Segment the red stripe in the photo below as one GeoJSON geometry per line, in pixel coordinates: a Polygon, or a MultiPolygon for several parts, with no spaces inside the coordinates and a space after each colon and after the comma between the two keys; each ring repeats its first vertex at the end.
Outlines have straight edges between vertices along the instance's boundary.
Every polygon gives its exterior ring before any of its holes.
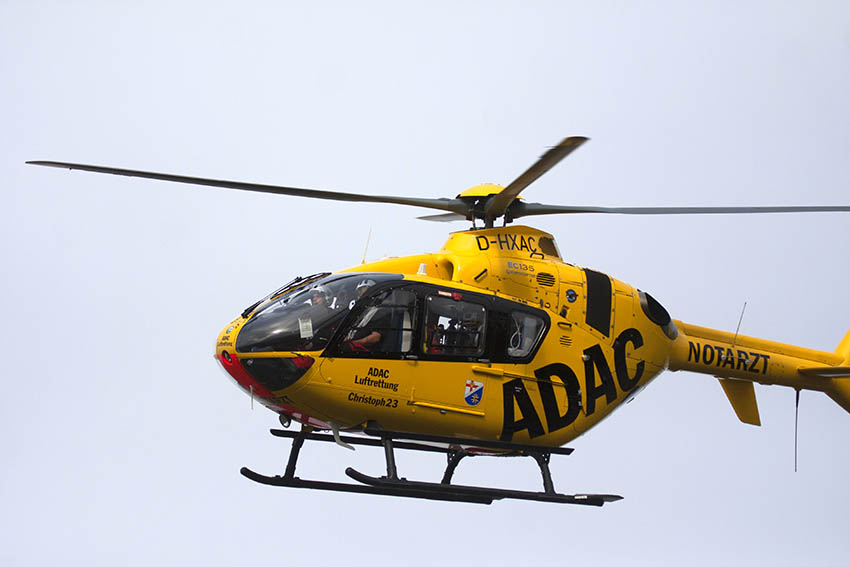
{"type": "Polygon", "coordinates": [[[269,399],[274,397],[272,393],[263,386],[245,370],[240,361],[236,356],[231,354],[229,362],[222,353],[219,357],[220,362],[225,369],[236,381],[243,388],[249,393],[253,390],[254,395],[269,399]]]}

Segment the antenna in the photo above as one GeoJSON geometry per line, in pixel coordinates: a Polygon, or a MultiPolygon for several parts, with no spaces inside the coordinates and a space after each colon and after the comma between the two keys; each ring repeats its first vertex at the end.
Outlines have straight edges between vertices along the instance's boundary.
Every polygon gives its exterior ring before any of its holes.
{"type": "Polygon", "coordinates": [[[795,402],[795,419],[794,442],[794,469],[795,473],[797,472],[798,438],[798,421],[799,409],[800,393],[800,389],[796,389],[795,402]]]}
{"type": "MultiPolygon", "coordinates": [[[[732,348],[734,348],[736,343],[737,338],[740,328],[747,302],[745,301],[740,315],[739,320],[732,343],[732,348]]],[[[720,359],[726,361],[726,353],[720,355],[720,359]]]]}
{"type": "Polygon", "coordinates": [[[372,228],[370,226],[365,248],[361,264],[365,264],[365,261],[371,237],[372,228]]]}
{"type": "Polygon", "coordinates": [[[734,347],[738,336],[741,324],[744,314],[746,307],[747,303],[745,300],[742,310],[732,343],[732,347],[734,347]]]}

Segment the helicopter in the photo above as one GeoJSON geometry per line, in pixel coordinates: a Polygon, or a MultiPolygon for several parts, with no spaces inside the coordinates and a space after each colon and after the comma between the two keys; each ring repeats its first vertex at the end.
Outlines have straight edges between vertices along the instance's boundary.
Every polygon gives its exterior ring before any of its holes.
{"type": "Polygon", "coordinates": [[[240,472],[251,480],[275,486],[485,504],[507,499],[600,506],[623,498],[615,494],[567,494],[555,491],[549,464],[551,456],[573,453],[565,444],[590,430],[641,391],[664,370],[704,373],[717,378],[739,420],[760,426],[754,383],[794,388],[798,407],[800,390],[821,391],[850,412],[850,330],[833,352],[824,352],[699,326],[674,319],[652,295],[599,271],[574,265],[562,258],[553,235],[531,227],[511,224],[520,217],[554,214],[728,214],[850,211],[850,206],[679,207],[604,207],[553,205],[524,202],[519,193],[588,140],[573,135],[547,151],[509,185],[482,184],[463,191],[454,198],[381,196],[249,183],[54,161],[32,161],[28,164],[224,188],[348,202],[390,203],[442,211],[419,219],[441,222],[471,221],[471,228],[452,233],[438,252],[382,260],[296,278],[246,308],[218,333],[213,358],[239,388],[277,415],[284,429],[299,421],[301,430],[271,429],[273,436],[293,439],[283,475],[264,475],[243,467],[240,472]],[[305,441],[332,442],[352,450],[355,445],[383,447],[387,474],[375,477],[347,467],[348,483],[299,478],[294,472],[305,441]],[[452,477],[462,459],[476,456],[531,457],[540,469],[543,491],[453,484],[452,477]],[[445,453],[447,464],[440,482],[413,481],[398,475],[395,450],[445,453]]]}

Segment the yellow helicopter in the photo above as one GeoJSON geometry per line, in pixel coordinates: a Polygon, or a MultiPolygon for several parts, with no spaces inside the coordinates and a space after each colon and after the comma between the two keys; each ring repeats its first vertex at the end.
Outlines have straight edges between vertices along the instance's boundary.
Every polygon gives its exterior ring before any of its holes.
{"type": "Polygon", "coordinates": [[[663,306],[649,294],[602,273],[570,264],[561,257],[553,235],[530,227],[507,225],[519,217],[562,213],[680,214],[850,211],[850,206],[621,208],[550,205],[521,201],[518,194],[588,139],[570,136],[554,147],[509,185],[478,185],[450,199],[366,195],[228,181],[72,163],[33,160],[31,164],[234,189],[341,201],[391,203],[441,210],[440,214],[419,218],[437,221],[471,220],[471,229],[452,233],[439,252],[366,263],[336,272],[298,277],[252,305],[222,329],[216,341],[215,359],[242,390],[276,413],[286,428],[293,419],[303,424],[299,432],[272,429],[272,435],[294,439],[284,475],[265,476],[243,467],[244,476],[262,483],[280,486],[489,504],[507,498],[599,506],[622,497],[611,494],[564,494],[555,491],[548,463],[552,454],[571,454],[563,445],[583,434],[637,394],[663,370],[699,372],[717,377],[740,421],[760,425],[753,383],[781,385],[800,390],[821,391],[850,412],[850,331],[833,352],[823,352],[702,327],[672,319],[663,306]],[[305,441],[384,447],[387,474],[379,477],[346,468],[352,484],[303,479],[294,475],[299,453],[305,441]],[[452,476],[461,459],[475,455],[526,456],[536,460],[541,472],[543,491],[517,490],[452,484],[452,476]],[[446,453],[447,466],[440,482],[420,482],[398,476],[395,449],[446,453]]]}

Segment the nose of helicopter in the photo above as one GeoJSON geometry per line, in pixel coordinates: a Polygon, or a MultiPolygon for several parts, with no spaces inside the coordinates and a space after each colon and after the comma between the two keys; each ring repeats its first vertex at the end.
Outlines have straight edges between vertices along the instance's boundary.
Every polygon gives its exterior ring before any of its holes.
{"type": "Polygon", "coordinates": [[[236,337],[242,321],[235,320],[221,330],[217,339],[214,357],[229,378],[234,381],[237,385],[252,395],[256,394],[262,397],[271,396],[271,392],[267,392],[243,367],[236,353],[235,348],[236,337]]]}
{"type": "Polygon", "coordinates": [[[244,320],[240,318],[226,326],[218,336],[214,357],[231,380],[247,393],[262,400],[271,400],[277,397],[275,392],[292,385],[312,367],[314,358],[299,353],[279,352],[237,352],[235,345],[244,320]]]}

